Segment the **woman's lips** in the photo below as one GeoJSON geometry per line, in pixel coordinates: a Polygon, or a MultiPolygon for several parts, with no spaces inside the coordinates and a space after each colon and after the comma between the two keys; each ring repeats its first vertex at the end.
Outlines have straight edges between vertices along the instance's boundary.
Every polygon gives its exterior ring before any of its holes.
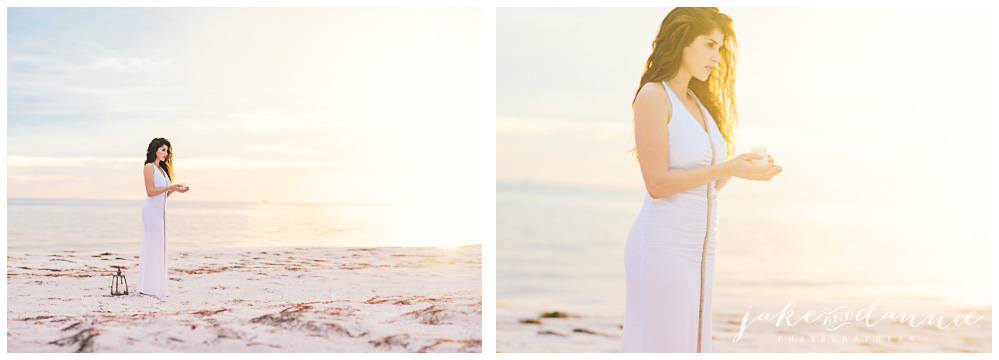
{"type": "Polygon", "coordinates": [[[709,72],[713,70],[713,66],[707,66],[704,68],[707,68],[709,72]]]}

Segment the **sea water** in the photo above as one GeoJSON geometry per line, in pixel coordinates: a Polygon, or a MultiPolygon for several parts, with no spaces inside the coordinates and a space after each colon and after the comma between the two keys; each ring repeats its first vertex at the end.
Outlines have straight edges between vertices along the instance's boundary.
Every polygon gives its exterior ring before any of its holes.
{"type": "MultiPolygon", "coordinates": [[[[167,240],[171,251],[187,248],[271,247],[333,247],[418,246],[461,245],[481,243],[480,238],[468,237],[443,239],[446,235],[428,236],[429,221],[412,221],[427,218],[420,209],[405,205],[342,205],[168,201],[166,207],[167,240]]],[[[143,231],[141,212],[144,201],[54,199],[7,199],[7,252],[51,252],[74,251],[139,252],[143,231]]]]}
{"type": "MultiPolygon", "coordinates": [[[[990,303],[989,223],[958,215],[953,208],[884,204],[866,197],[828,201],[756,197],[752,194],[724,189],[718,193],[719,223],[715,263],[714,300],[716,305],[730,301],[745,305],[761,300],[771,304],[791,301],[837,303],[869,303],[879,296],[886,305],[896,301],[925,304],[978,305],[990,303]],[[967,248],[978,242],[977,250],[967,248]]],[[[624,248],[630,228],[642,205],[645,190],[498,182],[497,187],[497,302],[500,313],[524,314],[555,310],[605,316],[623,316],[625,295],[624,248]]]]}

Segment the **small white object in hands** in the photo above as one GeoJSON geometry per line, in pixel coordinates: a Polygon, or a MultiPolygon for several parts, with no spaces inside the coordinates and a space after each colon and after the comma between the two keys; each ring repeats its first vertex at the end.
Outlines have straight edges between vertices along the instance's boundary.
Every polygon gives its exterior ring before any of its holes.
{"type": "Polygon", "coordinates": [[[755,160],[751,160],[751,164],[756,165],[764,165],[769,163],[767,156],[767,151],[766,147],[762,146],[756,146],[752,148],[752,152],[763,156],[763,159],[755,160]]]}

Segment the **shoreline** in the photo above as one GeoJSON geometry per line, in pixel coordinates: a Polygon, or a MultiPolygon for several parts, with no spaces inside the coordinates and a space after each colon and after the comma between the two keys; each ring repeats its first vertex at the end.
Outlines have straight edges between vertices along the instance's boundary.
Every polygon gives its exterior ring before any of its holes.
{"type": "Polygon", "coordinates": [[[221,248],[169,251],[168,268],[170,296],[158,297],[136,293],[138,254],[134,253],[80,252],[50,252],[46,254],[8,254],[8,352],[426,352],[481,352],[481,246],[475,245],[452,248],[342,247],[221,248]],[[129,283],[130,296],[111,296],[109,291],[113,266],[120,266],[129,283]]]}

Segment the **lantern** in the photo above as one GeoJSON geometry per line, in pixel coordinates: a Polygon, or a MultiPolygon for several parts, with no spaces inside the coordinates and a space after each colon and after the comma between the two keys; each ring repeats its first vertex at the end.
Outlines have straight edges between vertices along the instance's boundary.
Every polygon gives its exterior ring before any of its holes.
{"type": "Polygon", "coordinates": [[[118,268],[117,273],[113,275],[111,289],[111,293],[113,296],[122,295],[128,295],[128,289],[127,282],[124,275],[121,272],[121,268],[118,268]]]}

